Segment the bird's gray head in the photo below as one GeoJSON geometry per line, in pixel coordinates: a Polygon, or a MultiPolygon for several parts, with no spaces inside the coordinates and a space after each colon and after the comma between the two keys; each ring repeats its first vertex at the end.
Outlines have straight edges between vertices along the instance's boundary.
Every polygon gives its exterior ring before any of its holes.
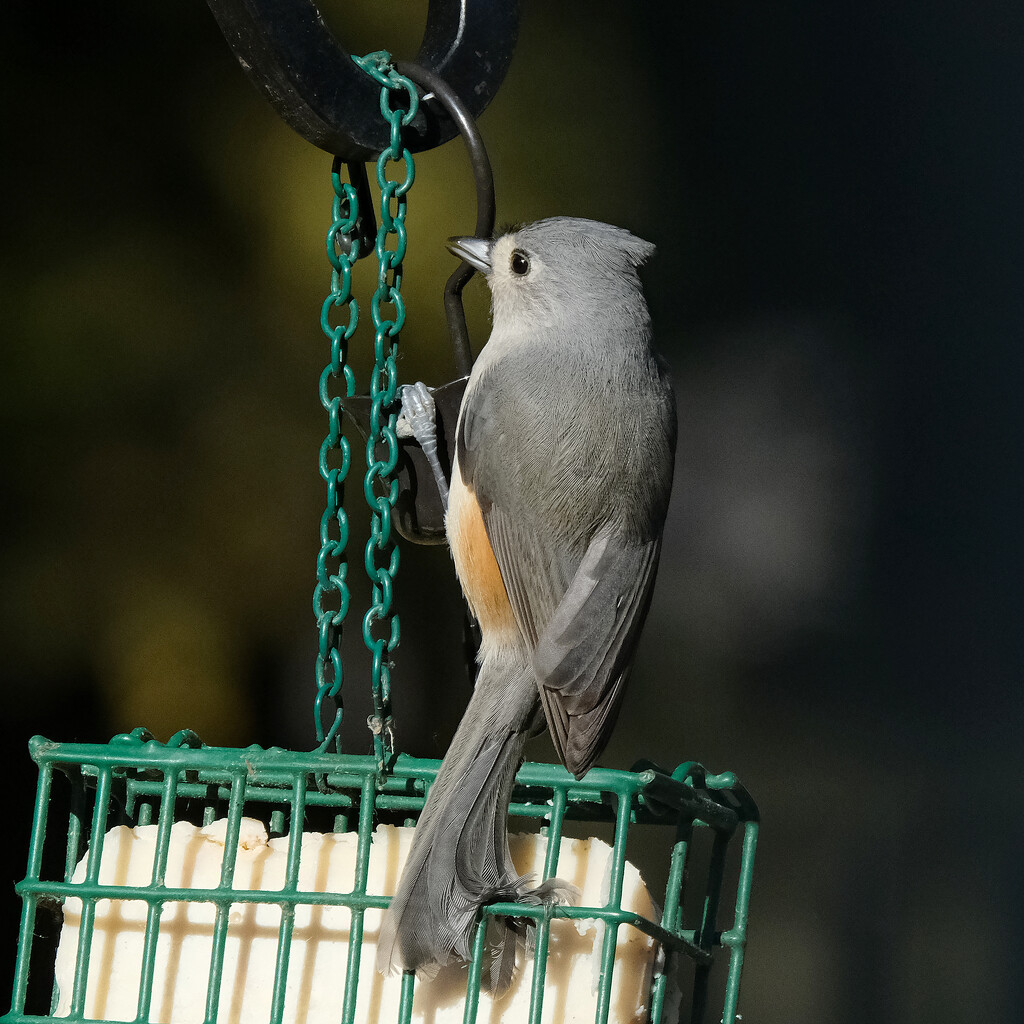
{"type": "Polygon", "coordinates": [[[559,217],[541,220],[503,234],[495,239],[453,238],[448,241],[449,250],[484,273],[492,294],[495,328],[519,324],[524,327],[603,318],[623,314],[630,318],[646,318],[646,309],[636,269],[653,254],[655,247],[624,229],[588,219],[559,217]]]}

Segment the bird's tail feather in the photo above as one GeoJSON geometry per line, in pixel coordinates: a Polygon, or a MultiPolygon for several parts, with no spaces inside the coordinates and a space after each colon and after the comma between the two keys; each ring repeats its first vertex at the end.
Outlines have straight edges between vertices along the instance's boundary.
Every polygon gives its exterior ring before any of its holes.
{"type": "MultiPolygon", "coordinates": [[[[454,958],[469,959],[474,926],[480,906],[497,901],[515,901],[535,904],[566,901],[572,887],[553,879],[533,889],[529,878],[519,876],[511,863],[506,828],[507,809],[531,719],[537,708],[536,686],[528,665],[492,665],[485,660],[472,698],[436,778],[419,821],[400,883],[385,919],[378,944],[377,965],[380,971],[435,969],[454,958]]],[[[491,985],[502,989],[512,980],[516,949],[523,943],[526,930],[514,919],[498,919],[490,930],[492,956],[491,985]]]]}

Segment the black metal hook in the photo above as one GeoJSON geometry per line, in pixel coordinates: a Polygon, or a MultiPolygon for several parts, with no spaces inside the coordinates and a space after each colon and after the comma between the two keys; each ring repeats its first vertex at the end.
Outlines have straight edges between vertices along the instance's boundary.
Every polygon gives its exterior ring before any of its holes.
{"type": "MultiPolygon", "coordinates": [[[[388,130],[379,113],[379,87],[357,66],[323,20],[313,0],[208,0],[208,5],[242,67],[287,123],[309,142],[350,162],[371,160],[390,143],[388,130]]],[[[457,96],[465,97],[470,116],[478,116],[493,98],[507,71],[516,41],[519,18],[519,0],[430,0],[424,38],[415,62],[429,73],[441,74],[457,96]]],[[[426,104],[402,136],[405,144],[413,153],[433,148],[453,138],[460,129],[442,103],[426,104]]]]}
{"type": "MultiPolygon", "coordinates": [[[[434,98],[440,103],[465,142],[472,167],[477,200],[476,237],[490,237],[494,229],[496,209],[492,168],[481,135],[469,107],[450,84],[434,71],[412,62],[398,61],[395,66],[397,71],[422,89],[429,90],[421,100],[428,105],[434,98]]],[[[444,294],[444,304],[457,370],[460,376],[468,376],[471,371],[473,360],[461,294],[466,284],[476,271],[469,263],[461,261],[446,283],[444,294]]]]}

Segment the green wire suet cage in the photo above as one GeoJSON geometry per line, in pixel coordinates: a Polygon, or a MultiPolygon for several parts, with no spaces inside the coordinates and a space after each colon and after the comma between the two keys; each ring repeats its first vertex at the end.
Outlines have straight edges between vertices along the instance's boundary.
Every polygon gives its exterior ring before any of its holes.
{"type": "MultiPolygon", "coordinates": [[[[375,239],[368,231],[367,186],[352,160],[347,183],[335,158],[333,216],[327,239],[332,285],[320,317],[331,355],[319,383],[330,424],[318,461],[327,489],[314,601],[319,632],[314,715],[318,744],[314,751],[209,748],[187,729],[162,744],[141,728],[103,744],[57,743],[37,736],[28,745],[39,772],[26,873],[15,889],[23,902],[11,1009],[2,1023],[114,1020],[168,1021],[159,953],[173,943],[172,914],[204,914],[204,968],[187,980],[199,996],[204,1024],[267,1024],[321,1019],[409,1024],[419,981],[411,972],[401,976],[399,1003],[389,1018],[372,1016],[363,945],[364,917],[389,902],[369,872],[375,826],[414,824],[440,763],[395,752],[391,707],[391,657],[401,637],[391,598],[399,558],[392,517],[398,497],[395,357],[405,316],[400,269],[406,249],[405,210],[415,171],[403,134],[416,117],[421,93],[384,55],[375,54],[356,63],[378,91],[388,141],[376,163],[381,195],[375,239]],[[341,415],[356,401],[356,381],[346,355],[362,312],[351,289],[353,265],[372,253],[378,262],[377,288],[370,302],[375,358],[369,388],[366,474],[362,490],[372,515],[363,561],[373,592],[361,628],[372,666],[372,755],[341,752],[341,630],[349,611],[348,524],[342,494],[352,458],[341,415]],[[309,917],[331,908],[345,908],[348,957],[333,966],[339,998],[328,1018],[303,1011],[304,966],[294,964],[295,941],[309,917]],[[272,951],[264,979],[270,996],[259,1018],[238,1012],[239,996],[227,983],[226,963],[238,983],[238,931],[250,915],[272,910],[274,925],[262,929],[272,951]],[[176,883],[170,865],[176,826],[210,827],[217,821],[224,832],[216,880],[203,888],[176,883]],[[305,881],[304,831],[313,821],[334,837],[351,839],[352,867],[343,891],[314,891],[305,881]],[[270,889],[237,883],[236,868],[243,831],[255,819],[283,853],[282,878],[270,889]],[[106,877],[119,825],[152,838],[144,872],[126,882],[106,877]],[[97,923],[120,913],[138,948],[129,977],[113,974],[97,923]],[[126,989],[132,1008],[113,1017],[87,1015],[101,985],[126,989]],[[54,959],[62,926],[74,916],[78,932],[59,982],[54,959]]],[[[650,937],[657,949],[645,1014],[651,1023],[707,1020],[712,963],[725,952],[722,1004],[712,1019],[732,1024],[736,1014],[758,823],[757,807],[732,774],[710,774],[693,762],[668,772],[644,763],[629,771],[593,769],[579,782],[559,765],[526,763],[518,773],[509,822],[539,828],[544,878],[555,877],[566,826],[609,834],[611,847],[601,899],[593,905],[548,908],[496,903],[483,909],[464,982],[464,1024],[478,1021],[486,959],[487,918],[499,915],[533,920],[532,950],[521,970],[528,981],[528,1024],[554,1019],[550,991],[557,954],[550,940],[556,917],[596,926],[593,1021],[610,1021],[618,936],[629,929],[650,937]],[[652,826],[668,869],[660,911],[641,915],[624,901],[628,846],[640,826],[652,826]]]]}

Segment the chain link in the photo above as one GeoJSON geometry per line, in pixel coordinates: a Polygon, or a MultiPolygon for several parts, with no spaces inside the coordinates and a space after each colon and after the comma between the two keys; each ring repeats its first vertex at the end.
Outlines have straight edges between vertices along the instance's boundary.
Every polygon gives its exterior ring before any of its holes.
{"type": "Polygon", "coordinates": [[[406,223],[407,195],[416,173],[412,155],[402,142],[402,130],[417,114],[419,98],[415,85],[392,68],[388,54],[381,51],[355,61],[381,85],[380,112],[391,125],[390,144],[377,159],[377,181],[381,191],[379,226],[376,241],[378,284],[370,306],[374,329],[374,367],[371,378],[370,432],[366,450],[367,470],[364,480],[364,496],[371,509],[370,536],[365,548],[364,564],[372,589],[372,601],[362,623],[363,639],[371,655],[371,679],[374,713],[369,722],[379,771],[386,771],[395,754],[390,682],[391,656],[400,641],[400,619],[393,611],[393,582],[399,566],[399,551],[391,536],[392,512],[398,493],[398,482],[391,478],[398,460],[396,395],[398,386],[396,362],[400,333],[405,321],[405,305],[401,294],[402,266],[407,247],[406,223]],[[404,175],[400,180],[389,179],[387,172],[390,163],[404,164],[404,175]],[[388,248],[390,236],[394,236],[394,248],[388,248]]]}
{"type": "MultiPolygon", "coordinates": [[[[379,771],[387,771],[395,756],[390,684],[391,656],[400,640],[400,622],[393,610],[393,582],[399,566],[399,551],[391,536],[392,514],[399,486],[392,478],[399,456],[396,433],[397,355],[399,335],[405,321],[405,305],[401,294],[402,264],[407,250],[406,197],[415,177],[414,160],[402,141],[402,129],[417,115],[419,96],[414,83],[394,71],[389,55],[383,51],[352,59],[381,86],[380,110],[390,126],[390,143],[377,160],[377,180],[381,190],[380,223],[375,242],[379,278],[370,306],[374,330],[374,364],[370,384],[370,429],[366,449],[367,470],[362,489],[371,512],[370,535],[364,551],[364,565],[371,584],[372,602],[362,621],[362,636],[371,656],[371,680],[374,712],[369,721],[379,771]],[[404,164],[402,179],[388,179],[388,164],[404,164]],[[392,93],[405,95],[392,107],[392,93]]],[[[355,378],[347,359],[348,345],[358,325],[359,307],[352,293],[352,269],[362,255],[358,234],[359,204],[357,189],[340,178],[341,158],[335,158],[331,176],[334,192],[331,226],[327,234],[327,255],[332,267],[330,292],[321,309],[321,326],[331,344],[330,359],[319,380],[320,400],[329,417],[329,428],[320,450],[319,471],[327,486],[327,503],[320,524],[320,546],[313,602],[319,633],[314,714],[318,750],[341,749],[339,732],[343,717],[341,635],[350,600],[345,552],[350,531],[344,505],[344,488],[352,453],[340,426],[344,400],[355,396],[355,378]],[[324,729],[324,701],[329,697],[336,705],[333,722],[324,729]],[[332,394],[331,381],[342,383],[342,395],[332,394]]]]}
{"type": "Polygon", "coordinates": [[[316,736],[321,752],[333,744],[340,753],[339,731],[343,717],[341,631],[350,601],[345,554],[349,531],[344,504],[344,486],[351,460],[350,446],[341,429],[342,396],[331,394],[331,381],[342,381],[345,399],[355,395],[355,378],[347,359],[348,344],[358,325],[359,307],[351,291],[353,266],[361,255],[356,228],[360,210],[355,186],[340,179],[341,159],[336,157],[332,169],[333,200],[331,225],[326,237],[327,254],[332,268],[330,292],[321,308],[321,328],[330,341],[330,359],[319,380],[320,400],[329,417],[329,431],[320,448],[319,471],[327,486],[327,504],[320,523],[320,542],[313,602],[319,636],[319,649],[316,662],[316,693],[314,708],[316,736]],[[323,700],[329,697],[335,702],[334,720],[325,732],[323,700]]]}

